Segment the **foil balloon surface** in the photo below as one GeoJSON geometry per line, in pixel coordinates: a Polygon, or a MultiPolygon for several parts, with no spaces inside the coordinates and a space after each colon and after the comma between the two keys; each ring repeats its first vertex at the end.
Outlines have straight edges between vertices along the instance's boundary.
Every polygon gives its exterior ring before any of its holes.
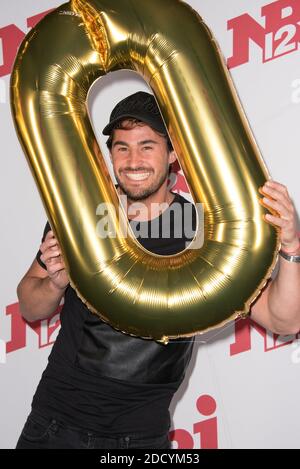
{"type": "Polygon", "coordinates": [[[269,176],[224,61],[221,51],[210,30],[198,14],[188,5],[178,0],[72,0],[49,14],[27,35],[18,52],[11,80],[11,106],[17,132],[37,185],[52,228],[59,242],[71,284],[81,299],[91,310],[115,328],[126,333],[167,343],[169,339],[189,336],[219,327],[236,318],[247,314],[251,303],[260,293],[275,266],[279,244],[278,232],[262,218],[266,210],[260,203],[258,190],[269,176]],[[132,70],[142,76],[155,96],[187,181],[195,204],[204,204],[204,220],[190,247],[174,256],[161,256],[150,253],[140,245],[128,227],[128,236],[123,236],[128,217],[123,209],[119,210],[119,198],[93,131],[86,103],[89,89],[99,77],[120,69],[132,70]],[[97,233],[97,206],[107,202],[114,232],[104,238],[97,233]],[[197,245],[201,228],[204,239],[203,246],[197,245]]]}

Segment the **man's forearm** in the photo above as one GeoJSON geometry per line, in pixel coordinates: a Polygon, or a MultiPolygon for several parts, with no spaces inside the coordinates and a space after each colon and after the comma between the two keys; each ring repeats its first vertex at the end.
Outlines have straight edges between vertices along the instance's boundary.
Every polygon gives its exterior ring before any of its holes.
{"type": "Polygon", "coordinates": [[[60,289],[54,285],[49,276],[43,279],[36,277],[25,277],[20,283],[17,289],[18,298],[19,298],[20,311],[22,315],[28,322],[32,322],[48,318],[58,307],[66,289],[60,289]]]}
{"type": "Polygon", "coordinates": [[[300,263],[292,263],[279,256],[279,270],[275,279],[271,283],[268,298],[268,306],[271,320],[274,325],[274,329],[283,330],[287,329],[296,334],[300,329],[300,263]]]}

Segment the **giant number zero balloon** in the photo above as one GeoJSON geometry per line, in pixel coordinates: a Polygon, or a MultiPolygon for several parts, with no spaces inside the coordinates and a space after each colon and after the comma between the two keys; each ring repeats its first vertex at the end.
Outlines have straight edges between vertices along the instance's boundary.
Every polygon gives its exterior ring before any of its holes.
{"type": "Polygon", "coordinates": [[[61,247],[70,282],[79,296],[93,312],[117,329],[126,333],[167,343],[169,339],[194,335],[220,326],[233,319],[247,314],[251,304],[265,285],[275,265],[279,244],[277,230],[262,219],[266,209],[259,203],[258,190],[269,176],[227,69],[220,49],[208,27],[192,8],[179,0],[72,0],[48,15],[27,35],[18,52],[11,80],[11,103],[16,129],[31,168],[53,230],[61,247]],[[147,251],[138,242],[129,228],[129,237],[122,236],[121,225],[127,222],[125,211],[119,209],[119,199],[92,129],[86,104],[87,95],[92,84],[101,76],[120,69],[132,70],[141,75],[154,93],[195,202],[204,204],[204,243],[201,248],[187,249],[175,256],[158,256],[147,251]],[[109,203],[117,237],[100,238],[97,233],[97,206],[103,202],[109,203]]]}

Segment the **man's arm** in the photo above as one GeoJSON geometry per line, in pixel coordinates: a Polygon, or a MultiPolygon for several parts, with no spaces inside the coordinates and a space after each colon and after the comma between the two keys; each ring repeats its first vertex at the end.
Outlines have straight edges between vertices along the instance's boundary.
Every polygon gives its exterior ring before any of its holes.
{"type": "MultiPolygon", "coordinates": [[[[269,282],[256,301],[252,304],[251,311],[251,315],[252,319],[264,327],[275,333],[282,335],[295,334],[299,332],[300,328],[300,263],[290,262],[279,256],[278,272],[275,278],[269,282]]],[[[267,221],[280,228],[280,237],[283,250],[300,255],[299,240],[296,213],[293,204],[290,198],[286,187],[276,182],[272,181],[263,187],[263,193],[268,197],[263,199],[263,204],[272,209],[272,214],[265,215],[267,221]]]]}
{"type": "Polygon", "coordinates": [[[31,266],[17,287],[17,292],[19,300],[21,314],[28,322],[32,322],[48,318],[55,310],[59,305],[69,282],[63,261],[60,256],[61,252],[56,239],[54,237],[52,231],[49,231],[40,247],[42,253],[41,258],[47,269],[43,269],[35,259],[31,266]]]}

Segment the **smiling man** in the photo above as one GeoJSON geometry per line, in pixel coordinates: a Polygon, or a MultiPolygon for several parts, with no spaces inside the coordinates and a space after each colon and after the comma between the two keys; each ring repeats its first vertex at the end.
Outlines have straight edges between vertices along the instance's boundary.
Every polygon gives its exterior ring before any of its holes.
{"type": "MultiPolygon", "coordinates": [[[[143,448],[168,449],[170,445],[168,434],[170,427],[169,403],[182,382],[191,357],[194,340],[171,340],[167,346],[118,332],[89,312],[70,285],[58,244],[47,222],[39,253],[18,287],[20,310],[25,319],[32,321],[48,318],[58,306],[63,296],[65,300],[61,314],[62,326],[32,403],[32,411],[21,434],[17,447],[21,449],[92,448],[102,449],[143,448]]],[[[154,97],[147,93],[138,92],[121,101],[112,112],[109,123],[102,132],[109,137],[107,141],[120,196],[127,196],[128,213],[134,204],[139,204],[139,212],[132,222],[148,229],[139,231],[149,233],[149,227],[155,224],[159,228],[157,236],[141,236],[137,239],[148,250],[157,254],[172,255],[182,251],[190,240],[184,229],[176,232],[178,225],[191,225],[195,228],[195,209],[186,211],[185,207],[194,207],[191,203],[168,189],[169,167],[176,158],[154,97]],[[180,209],[180,219],[169,216],[175,205],[180,209]],[[164,219],[169,221],[168,237],[163,234],[164,219]],[[185,213],[192,214],[185,219],[185,213]]],[[[300,251],[295,210],[286,188],[277,182],[268,182],[263,189],[265,205],[277,211],[278,215],[269,215],[266,220],[280,228],[282,246],[278,274],[266,287],[251,308],[252,318],[265,327],[280,334],[296,333],[300,328],[300,251]]]]}
{"type": "Polygon", "coordinates": [[[111,115],[110,122],[103,130],[104,135],[110,135],[107,144],[110,151],[114,172],[118,185],[118,192],[128,197],[128,204],[138,201],[143,203],[139,219],[154,218],[153,209],[166,202],[169,206],[174,199],[174,194],[168,190],[168,178],[170,166],[176,159],[176,155],[173,149],[154,98],[147,93],[139,92],[122,101],[116,106],[111,115]]]}

